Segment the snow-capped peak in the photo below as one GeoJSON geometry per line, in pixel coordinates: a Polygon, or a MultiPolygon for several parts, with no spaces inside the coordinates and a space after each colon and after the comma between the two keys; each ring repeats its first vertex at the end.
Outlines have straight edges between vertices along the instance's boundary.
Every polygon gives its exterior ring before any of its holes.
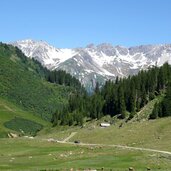
{"type": "Polygon", "coordinates": [[[10,43],[19,48],[25,53],[25,55],[32,58],[33,57],[35,58],[45,66],[50,69],[57,65],[58,65],[68,59],[75,55],[75,52],[71,49],[59,49],[54,47],[50,45],[46,42],[41,40],[42,41],[36,41],[29,39],[25,40],[17,41],[13,43],[10,43]]]}
{"type": "Polygon", "coordinates": [[[44,41],[36,41],[29,39],[10,43],[19,48],[24,52],[26,56],[37,59],[44,66],[51,70],[56,69],[62,69],[76,77],[84,84],[90,83],[92,79],[99,81],[107,79],[112,79],[116,77],[116,76],[125,77],[129,75],[136,74],[139,70],[144,69],[148,69],[148,67],[156,64],[160,66],[167,62],[171,63],[171,44],[163,45],[145,45],[134,47],[127,48],[122,46],[113,46],[110,44],[105,43],[98,45],[90,44],[84,48],[66,49],[62,49],[56,48],[50,45],[44,41]]]}

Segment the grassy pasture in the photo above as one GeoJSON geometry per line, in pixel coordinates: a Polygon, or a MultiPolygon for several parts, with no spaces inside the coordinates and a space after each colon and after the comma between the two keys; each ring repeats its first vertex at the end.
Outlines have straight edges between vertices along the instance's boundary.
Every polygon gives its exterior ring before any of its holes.
{"type": "Polygon", "coordinates": [[[72,168],[75,170],[83,170],[87,168],[96,169],[100,170],[103,168],[107,171],[111,170],[115,171],[126,171],[130,166],[135,168],[138,171],[145,171],[148,166],[153,170],[162,170],[167,171],[171,170],[171,156],[139,151],[125,150],[117,148],[105,147],[98,147],[84,146],[61,144],[52,142],[48,142],[37,138],[35,139],[17,138],[15,139],[0,139],[0,170],[18,170],[16,171],[33,170],[68,170],[68,171],[72,168]]]}

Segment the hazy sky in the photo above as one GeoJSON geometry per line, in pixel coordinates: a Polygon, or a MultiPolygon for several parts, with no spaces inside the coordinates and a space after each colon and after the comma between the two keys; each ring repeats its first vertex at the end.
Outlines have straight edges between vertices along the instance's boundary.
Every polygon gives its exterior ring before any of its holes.
{"type": "Polygon", "coordinates": [[[0,0],[0,14],[1,18],[0,23],[0,41],[5,42],[31,38],[37,40],[44,40],[57,47],[83,47],[90,43],[99,44],[105,42],[115,45],[132,46],[144,44],[154,44],[171,43],[171,0],[0,0]]]}

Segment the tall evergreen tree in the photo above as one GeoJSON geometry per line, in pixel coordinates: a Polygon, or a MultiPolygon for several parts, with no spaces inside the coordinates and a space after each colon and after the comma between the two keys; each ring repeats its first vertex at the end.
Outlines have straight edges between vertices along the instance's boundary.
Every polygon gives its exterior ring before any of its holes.
{"type": "Polygon", "coordinates": [[[122,85],[120,85],[118,89],[118,113],[121,114],[121,118],[125,118],[126,109],[124,97],[124,93],[122,85]]]}

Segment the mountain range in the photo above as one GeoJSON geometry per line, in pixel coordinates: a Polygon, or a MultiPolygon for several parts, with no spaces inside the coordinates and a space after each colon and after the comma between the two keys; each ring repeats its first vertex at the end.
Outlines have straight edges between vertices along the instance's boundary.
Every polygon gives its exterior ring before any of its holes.
{"type": "Polygon", "coordinates": [[[62,48],[57,48],[50,45],[44,41],[36,41],[29,39],[9,43],[18,47],[27,57],[34,58],[40,62],[44,66],[50,70],[64,70],[79,79],[81,83],[87,87],[90,87],[95,85],[97,81],[102,84],[106,80],[110,79],[114,79],[118,76],[119,77],[126,77],[130,75],[137,74],[140,70],[145,69],[145,70],[152,66],[162,66],[166,62],[171,63],[171,44],[151,45],[144,45],[133,47],[128,48],[121,46],[113,46],[110,44],[105,43],[97,45],[92,44],[88,45],[84,48],[76,48],[70,49],[62,48]]]}

